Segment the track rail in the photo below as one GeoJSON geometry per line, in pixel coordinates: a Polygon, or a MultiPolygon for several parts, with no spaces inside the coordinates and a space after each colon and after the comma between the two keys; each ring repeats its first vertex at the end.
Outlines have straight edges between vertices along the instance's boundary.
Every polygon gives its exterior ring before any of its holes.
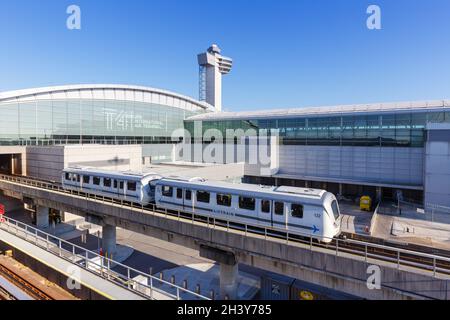
{"type": "Polygon", "coordinates": [[[57,182],[19,176],[0,175],[1,180],[67,194],[84,198],[91,201],[97,201],[141,211],[142,214],[161,215],[175,217],[180,221],[199,222],[210,228],[222,227],[228,230],[235,230],[243,232],[247,235],[251,234],[263,236],[267,240],[282,240],[289,244],[305,245],[312,250],[327,250],[332,255],[347,254],[367,260],[372,259],[393,263],[399,268],[405,266],[431,272],[433,276],[450,276],[450,256],[440,255],[406,249],[401,247],[375,243],[366,238],[364,240],[342,239],[335,238],[328,244],[317,241],[310,235],[293,234],[283,229],[238,222],[179,211],[170,210],[157,207],[153,204],[145,206],[124,200],[120,200],[79,191],[64,189],[61,184],[57,182]]]}
{"type": "Polygon", "coordinates": [[[0,300],[18,300],[15,296],[10,293],[9,291],[1,286],[0,287],[0,300]]]}
{"type": "MultiPolygon", "coordinates": [[[[1,275],[28,295],[36,300],[54,300],[52,297],[40,289],[33,285],[22,277],[5,266],[0,264],[0,275],[1,275]]],[[[18,299],[8,292],[3,288],[7,295],[12,298],[11,300],[16,300],[18,299]]]]}

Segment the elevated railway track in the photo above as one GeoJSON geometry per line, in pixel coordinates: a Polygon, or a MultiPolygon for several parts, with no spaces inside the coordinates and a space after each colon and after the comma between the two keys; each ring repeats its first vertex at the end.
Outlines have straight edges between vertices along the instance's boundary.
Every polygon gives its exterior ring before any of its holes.
{"type": "Polygon", "coordinates": [[[5,266],[0,264],[0,276],[11,284],[11,285],[16,289],[12,290],[4,285],[0,285],[0,299],[5,300],[20,300],[18,293],[17,295],[18,290],[22,291],[26,295],[35,300],[54,300],[50,295],[38,288],[34,285],[18,274],[5,266]]]}
{"type": "Polygon", "coordinates": [[[158,208],[152,204],[145,206],[131,202],[96,195],[81,191],[67,190],[62,187],[61,183],[54,181],[48,181],[27,177],[0,174],[0,181],[13,183],[70,195],[76,197],[80,197],[90,201],[97,201],[108,204],[126,207],[146,215],[160,215],[177,219],[184,222],[200,223],[209,228],[224,228],[228,231],[242,232],[246,235],[256,235],[270,241],[283,241],[289,244],[302,246],[314,250],[321,250],[333,255],[348,254],[360,259],[373,259],[391,263],[400,268],[404,266],[431,273],[435,277],[442,277],[446,278],[450,276],[450,253],[442,250],[438,254],[434,253],[432,248],[416,246],[411,251],[410,246],[398,244],[392,245],[385,243],[381,239],[345,234],[343,238],[336,238],[327,244],[319,242],[309,235],[301,235],[289,233],[282,229],[274,227],[264,227],[253,224],[243,223],[179,211],[168,210],[163,208],[158,208]]]}

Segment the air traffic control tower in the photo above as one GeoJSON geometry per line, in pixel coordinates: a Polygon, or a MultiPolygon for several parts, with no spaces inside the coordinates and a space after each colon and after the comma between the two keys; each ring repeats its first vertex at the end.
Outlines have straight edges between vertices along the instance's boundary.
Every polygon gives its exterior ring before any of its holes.
{"type": "Polygon", "coordinates": [[[227,74],[231,71],[232,65],[232,59],[221,55],[221,50],[217,45],[213,44],[206,52],[198,55],[199,71],[199,101],[205,101],[215,107],[216,112],[220,112],[222,109],[222,75],[227,74]]]}

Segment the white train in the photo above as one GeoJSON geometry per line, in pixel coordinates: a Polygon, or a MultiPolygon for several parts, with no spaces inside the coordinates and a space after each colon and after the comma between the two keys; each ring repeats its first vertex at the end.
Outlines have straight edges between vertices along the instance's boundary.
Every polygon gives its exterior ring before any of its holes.
{"type": "Polygon", "coordinates": [[[190,179],[171,177],[155,180],[151,183],[156,185],[155,194],[155,202],[158,207],[176,210],[225,219],[232,221],[276,228],[286,230],[293,234],[310,235],[323,242],[330,242],[332,238],[340,234],[340,213],[337,200],[333,194],[323,190],[292,187],[285,186],[271,187],[249,184],[238,184],[208,181],[198,178],[190,179]]]}
{"type": "Polygon", "coordinates": [[[93,168],[73,167],[63,169],[62,180],[62,184],[65,189],[70,189],[126,201],[142,204],[146,204],[154,202],[154,187],[150,182],[163,177],[154,173],[146,173],[120,172],[104,171],[93,168]]]}
{"type": "Polygon", "coordinates": [[[327,243],[340,234],[340,213],[338,203],[334,195],[324,190],[299,188],[283,186],[277,187],[271,187],[249,184],[236,184],[223,182],[209,181],[199,178],[163,177],[155,173],[142,174],[127,172],[112,172],[89,168],[74,167],[63,170],[62,183],[64,188],[81,191],[111,198],[147,205],[154,202],[158,208],[183,211],[230,221],[286,230],[292,234],[305,235],[310,235],[319,240],[327,243]]]}

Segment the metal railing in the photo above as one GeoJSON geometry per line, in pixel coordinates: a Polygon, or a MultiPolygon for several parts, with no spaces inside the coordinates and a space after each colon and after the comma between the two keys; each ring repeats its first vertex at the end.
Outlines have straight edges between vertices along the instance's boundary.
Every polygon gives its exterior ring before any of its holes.
{"type": "Polygon", "coordinates": [[[112,145],[130,145],[153,144],[174,144],[179,143],[179,141],[170,137],[137,137],[121,138],[109,137],[104,139],[100,138],[81,138],[77,139],[69,138],[66,139],[62,138],[49,138],[29,139],[7,140],[0,140],[0,146],[49,146],[68,145],[89,144],[112,145]]]}
{"type": "Polygon", "coordinates": [[[41,248],[61,258],[101,277],[119,286],[127,289],[147,299],[155,299],[155,293],[169,298],[178,300],[185,299],[190,299],[211,300],[206,297],[172,283],[135,269],[92,251],[84,248],[28,225],[5,216],[0,223],[0,229],[1,229],[41,248]],[[134,279],[136,276],[141,276],[147,279],[147,284],[141,282],[134,279]],[[170,291],[165,291],[157,287],[158,285],[168,287],[170,291]],[[114,271],[112,268],[121,270],[123,272],[114,271]]]}
{"type": "Polygon", "coordinates": [[[373,259],[391,263],[399,270],[402,266],[415,268],[430,272],[435,276],[450,276],[450,257],[441,256],[427,253],[350,239],[330,238],[321,236],[321,241],[317,241],[317,236],[312,234],[290,231],[282,228],[272,227],[227,219],[227,217],[218,218],[159,207],[153,204],[145,206],[141,204],[136,204],[130,201],[115,199],[81,191],[64,189],[61,184],[32,178],[6,175],[0,175],[0,180],[26,185],[83,198],[87,201],[94,201],[104,204],[119,206],[138,213],[175,219],[185,222],[192,223],[200,222],[206,227],[214,229],[221,228],[225,230],[242,232],[245,236],[252,235],[264,236],[264,240],[280,240],[289,245],[299,245],[310,250],[324,250],[328,253],[338,256],[344,254],[349,254],[353,258],[359,258],[364,260],[373,259]]]}

